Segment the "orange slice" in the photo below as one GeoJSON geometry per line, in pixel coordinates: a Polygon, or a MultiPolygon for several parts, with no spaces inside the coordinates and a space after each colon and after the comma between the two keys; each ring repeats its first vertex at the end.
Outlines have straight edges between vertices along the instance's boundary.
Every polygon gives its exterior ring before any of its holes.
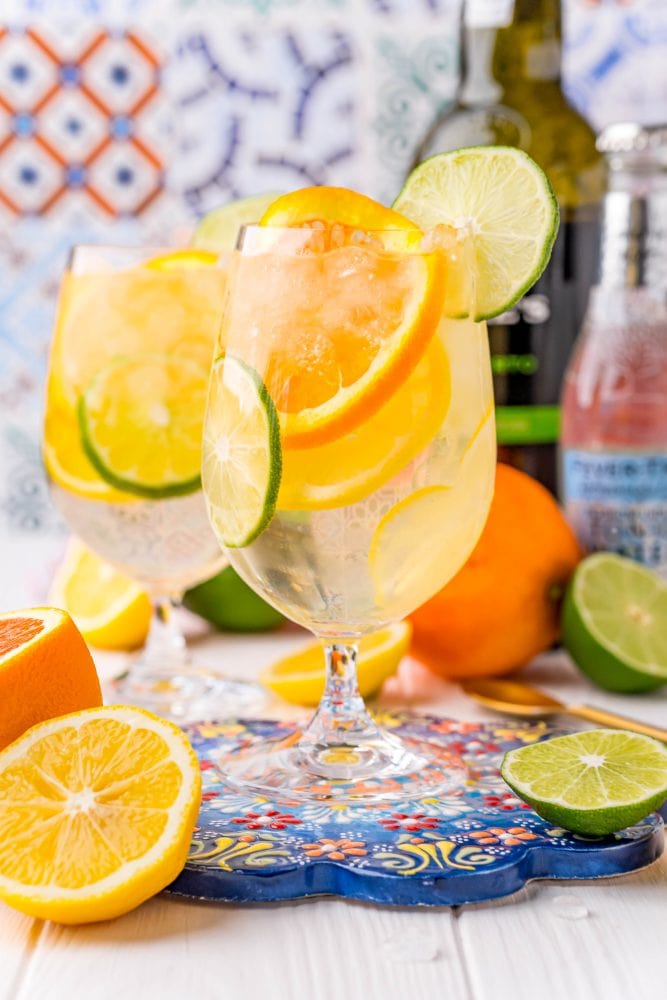
{"type": "Polygon", "coordinates": [[[348,227],[355,227],[365,231],[401,230],[414,232],[421,238],[421,231],[417,225],[405,216],[368,197],[348,189],[337,187],[320,186],[303,188],[277,198],[265,211],[260,223],[264,226],[280,226],[284,227],[307,226],[317,222],[327,225],[337,224],[348,227]]]}
{"type": "MultiPolygon", "coordinates": [[[[302,448],[325,444],[354,429],[373,414],[402,385],[418,363],[437,328],[442,312],[444,291],[443,256],[439,251],[401,253],[385,248],[377,237],[380,230],[422,235],[408,220],[366,197],[336,188],[308,188],[280,198],[263,215],[262,226],[284,225],[313,229],[313,241],[296,252],[277,245],[271,255],[257,253],[239,256],[234,282],[244,294],[233,295],[222,337],[231,353],[243,352],[243,359],[259,372],[278,411],[284,448],[302,448]],[[236,330],[244,335],[244,344],[235,343],[236,330]]],[[[410,252],[416,240],[387,241],[410,252]]]]}
{"type": "Polygon", "coordinates": [[[395,476],[423,451],[435,437],[448,412],[451,396],[451,383],[448,357],[438,336],[432,339],[417,366],[404,382],[376,413],[350,433],[316,448],[284,449],[282,457],[282,476],[277,505],[281,510],[323,510],[359,502],[395,476]]]}
{"type": "Polygon", "coordinates": [[[35,726],[0,754],[0,898],[28,915],[73,924],[109,919],[127,912],[168,885],[185,865],[200,802],[201,780],[197,758],[184,733],[177,726],[140,709],[127,706],[112,706],[73,713],[35,726]]]}
{"type": "Polygon", "coordinates": [[[53,608],[32,608],[0,614],[0,749],[12,742],[34,724],[68,712],[101,705],[102,699],[99,681],[90,652],[70,616],[64,611],[53,608]]]}

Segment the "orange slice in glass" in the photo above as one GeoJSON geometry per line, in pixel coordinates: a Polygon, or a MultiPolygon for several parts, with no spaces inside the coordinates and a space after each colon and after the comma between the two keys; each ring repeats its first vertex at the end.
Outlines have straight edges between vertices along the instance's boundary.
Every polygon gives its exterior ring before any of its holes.
{"type": "Polygon", "coordinates": [[[338,188],[309,188],[280,197],[264,214],[261,225],[313,229],[313,239],[296,252],[277,244],[272,254],[254,253],[238,259],[235,280],[246,294],[233,296],[223,336],[233,352],[239,351],[234,339],[235,330],[252,331],[250,354],[243,359],[259,371],[279,414],[284,447],[305,448],[327,443],[353,430],[379,409],[405,381],[418,364],[439,324],[444,298],[443,255],[439,252],[416,252],[422,233],[407,219],[364,196],[338,188]]]}

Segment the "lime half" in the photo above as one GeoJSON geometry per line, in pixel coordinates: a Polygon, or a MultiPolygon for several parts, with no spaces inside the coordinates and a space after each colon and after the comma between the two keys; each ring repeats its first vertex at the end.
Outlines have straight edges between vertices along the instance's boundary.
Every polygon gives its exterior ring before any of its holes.
{"type": "Polygon", "coordinates": [[[510,308],[538,279],[548,261],[558,228],[558,209],[556,199],[546,175],[527,154],[515,148],[487,146],[466,148],[433,156],[416,167],[409,176],[393,207],[414,221],[424,230],[432,230],[437,226],[451,227],[472,242],[475,277],[476,320],[492,318],[510,308]]]}
{"type": "Polygon", "coordinates": [[[210,519],[219,538],[227,547],[241,547],[247,545],[260,535],[272,518],[280,485],[282,463],[278,416],[274,404],[257,372],[238,358],[228,355],[217,360],[212,370],[204,438],[202,476],[208,502],[210,519]]]}
{"type": "Polygon", "coordinates": [[[265,193],[230,202],[210,211],[198,222],[191,239],[191,246],[216,253],[226,252],[234,249],[241,226],[259,222],[265,211],[280,195],[276,193],[265,193]]]}
{"type": "Polygon", "coordinates": [[[160,354],[139,353],[117,358],[98,372],[79,401],[78,414],[82,446],[87,456],[104,481],[124,491],[146,498],[159,498],[186,494],[200,487],[201,438],[207,386],[207,372],[190,359],[160,354]]]}
{"type": "Polygon", "coordinates": [[[667,798],[667,748],[656,740],[635,733],[604,729],[577,733],[514,749],[505,754],[501,768],[502,776],[509,786],[541,816],[554,824],[580,834],[601,836],[629,827],[659,807],[667,798]]]}
{"type": "Polygon", "coordinates": [[[653,689],[667,682],[667,585],[651,570],[629,559],[610,553],[598,553],[588,557],[580,563],[572,577],[564,600],[562,620],[562,641],[577,665],[599,686],[612,691],[638,692],[653,689]]]}

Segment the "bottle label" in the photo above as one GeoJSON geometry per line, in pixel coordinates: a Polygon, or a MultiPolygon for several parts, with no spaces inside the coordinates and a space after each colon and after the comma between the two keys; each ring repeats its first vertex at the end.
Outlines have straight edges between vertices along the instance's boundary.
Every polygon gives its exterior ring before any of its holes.
{"type": "Polygon", "coordinates": [[[562,458],[563,494],[567,516],[582,545],[590,551],[604,550],[617,552],[664,572],[667,568],[667,453],[659,454],[612,452],[598,452],[564,449],[562,458]]]}
{"type": "Polygon", "coordinates": [[[514,10],[514,0],[464,0],[464,23],[467,28],[497,28],[509,26],[512,22],[514,10]]]}

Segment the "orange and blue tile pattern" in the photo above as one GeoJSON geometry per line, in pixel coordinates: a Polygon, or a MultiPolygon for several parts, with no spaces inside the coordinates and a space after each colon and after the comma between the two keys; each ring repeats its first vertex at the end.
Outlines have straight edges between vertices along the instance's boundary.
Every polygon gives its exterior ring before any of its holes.
{"type": "Polygon", "coordinates": [[[624,873],[647,865],[662,853],[664,823],[656,813],[635,826],[608,838],[584,839],[548,824],[508,790],[498,771],[504,751],[554,734],[544,723],[520,725],[465,723],[435,717],[384,713],[381,721],[397,732],[427,740],[465,763],[465,781],[442,797],[403,801],[399,784],[391,787],[396,799],[371,806],[300,802],[249,796],[230,787],[215,762],[227,754],[267,739],[283,738],[293,731],[292,723],[269,721],[194,724],[186,728],[200,760],[204,784],[203,802],[188,864],[169,891],[179,894],[216,900],[253,902],[283,900],[325,894],[398,905],[454,905],[496,898],[516,892],[531,878],[592,878],[624,873]]]}

